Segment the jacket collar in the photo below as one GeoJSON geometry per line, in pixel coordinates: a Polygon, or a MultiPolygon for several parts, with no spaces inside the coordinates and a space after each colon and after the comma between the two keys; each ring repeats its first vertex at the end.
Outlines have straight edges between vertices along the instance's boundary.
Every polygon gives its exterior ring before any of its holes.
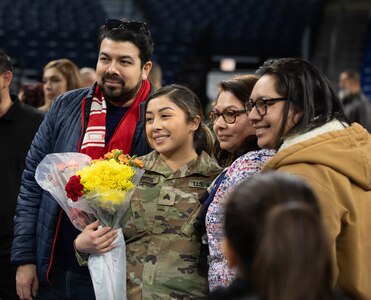
{"type": "Polygon", "coordinates": [[[295,144],[308,140],[317,136],[328,132],[337,130],[341,130],[347,127],[348,127],[348,125],[339,121],[335,119],[321,126],[311,130],[302,134],[297,134],[284,140],[283,144],[281,146],[278,151],[280,151],[289,147],[295,144]]]}
{"type": "Polygon", "coordinates": [[[193,160],[189,162],[178,170],[173,173],[171,170],[162,159],[157,151],[154,150],[150,153],[140,158],[144,160],[145,164],[145,169],[149,171],[159,173],[164,175],[167,177],[172,176],[176,177],[180,176],[181,177],[188,176],[194,174],[199,174],[203,176],[207,177],[214,173],[217,170],[221,171],[221,169],[215,161],[211,159],[209,155],[204,151],[193,160]]]}

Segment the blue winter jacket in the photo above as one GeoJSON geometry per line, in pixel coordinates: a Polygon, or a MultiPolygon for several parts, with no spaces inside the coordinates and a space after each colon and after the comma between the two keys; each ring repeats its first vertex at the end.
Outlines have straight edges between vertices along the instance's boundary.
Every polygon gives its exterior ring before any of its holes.
{"type": "MultiPolygon", "coordinates": [[[[94,87],[75,90],[65,93],[55,99],[52,105],[34,138],[26,158],[26,166],[22,176],[22,181],[14,219],[14,236],[11,257],[12,264],[16,265],[29,264],[36,264],[39,280],[44,283],[48,282],[49,273],[53,262],[53,254],[61,213],[61,208],[48,192],[44,191],[37,183],[34,178],[36,168],[41,160],[49,153],[72,152],[77,152],[87,125],[95,85],[94,87]],[[84,118],[82,116],[82,104],[85,97],[84,118]]],[[[140,118],[136,128],[132,144],[131,154],[144,155],[151,150],[147,143],[144,127],[144,109],[145,101],[140,106],[140,118]]]]}

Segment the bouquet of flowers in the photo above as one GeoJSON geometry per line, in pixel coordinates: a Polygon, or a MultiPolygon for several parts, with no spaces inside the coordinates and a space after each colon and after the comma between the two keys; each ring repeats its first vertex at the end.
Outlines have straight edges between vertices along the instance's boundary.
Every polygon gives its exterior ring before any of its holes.
{"type": "Polygon", "coordinates": [[[96,299],[126,299],[126,261],[125,242],[120,225],[120,221],[128,207],[129,201],[135,186],[144,172],[142,161],[135,157],[131,157],[120,150],[115,149],[105,154],[103,158],[93,160],[87,155],[79,153],[60,153],[48,154],[40,163],[37,168],[35,177],[40,186],[51,193],[54,198],[64,210],[76,228],[82,231],[85,226],[98,219],[102,225],[118,229],[118,235],[114,242],[116,247],[107,253],[89,256],[88,265],[93,282],[96,299]]]}

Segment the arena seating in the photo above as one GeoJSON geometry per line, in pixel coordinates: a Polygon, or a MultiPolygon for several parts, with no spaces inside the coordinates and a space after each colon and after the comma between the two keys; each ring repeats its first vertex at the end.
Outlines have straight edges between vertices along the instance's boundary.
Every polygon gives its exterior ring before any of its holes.
{"type": "Polygon", "coordinates": [[[99,1],[81,0],[40,0],[36,1],[28,0],[2,0],[0,3],[0,48],[6,51],[7,53],[18,61],[19,66],[31,75],[37,76],[41,72],[44,65],[50,60],[62,57],[72,59],[79,67],[88,66],[95,67],[97,55],[97,34],[99,25],[104,23],[106,16],[99,1]]]}
{"type": "Polygon", "coordinates": [[[210,55],[241,56],[295,56],[300,55],[301,47],[301,39],[305,29],[308,25],[313,33],[317,30],[316,26],[323,7],[323,0],[283,0],[278,2],[273,0],[226,0],[199,0],[195,1],[181,0],[174,1],[170,0],[136,0],[144,13],[153,32],[153,36],[156,44],[155,51],[157,57],[164,70],[171,70],[172,74],[165,74],[165,79],[169,77],[176,77],[176,73],[186,67],[190,57],[197,55],[201,51],[207,51],[210,55]]]}
{"type": "MultiPolygon", "coordinates": [[[[231,56],[236,55],[265,57],[270,56],[291,56],[300,55],[302,37],[305,28],[309,27],[314,34],[323,6],[324,0],[227,0],[199,0],[195,1],[183,0],[136,0],[135,3],[142,11],[152,32],[155,44],[154,60],[159,62],[163,70],[165,84],[176,81],[180,73],[192,64],[192,58],[220,55],[231,56]]],[[[107,17],[103,9],[102,2],[97,0],[1,0],[0,5],[0,47],[17,59],[22,67],[27,70],[40,70],[49,60],[61,57],[71,58],[79,66],[95,66],[97,55],[96,43],[98,27],[107,17]]]]}

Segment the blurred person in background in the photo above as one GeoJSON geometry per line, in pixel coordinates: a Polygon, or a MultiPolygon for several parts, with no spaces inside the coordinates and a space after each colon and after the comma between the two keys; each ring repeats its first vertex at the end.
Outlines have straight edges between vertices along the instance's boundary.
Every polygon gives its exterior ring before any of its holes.
{"type": "Polygon", "coordinates": [[[82,87],[90,87],[95,83],[96,79],[96,72],[94,68],[88,67],[84,67],[80,69],[80,73],[82,81],[82,87]]]}
{"type": "Polygon", "coordinates": [[[339,89],[339,97],[343,105],[345,114],[351,123],[356,122],[360,124],[364,127],[371,133],[371,106],[370,99],[362,92],[361,87],[360,76],[359,72],[355,70],[350,69],[344,71],[340,73],[338,85],[339,89]]]}
{"type": "Polygon", "coordinates": [[[72,61],[68,59],[63,58],[61,59],[53,60],[46,64],[43,70],[43,78],[44,90],[45,104],[38,109],[44,111],[48,111],[54,99],[58,96],[67,91],[77,89],[82,87],[82,83],[79,69],[72,61]]]}
{"type": "Polygon", "coordinates": [[[10,260],[10,256],[13,233],[13,221],[17,198],[19,192],[22,173],[25,165],[25,158],[35,134],[44,117],[44,113],[28,105],[23,105],[15,95],[10,95],[10,87],[13,76],[13,68],[10,59],[4,52],[0,52],[0,135],[1,139],[0,156],[0,163],[1,167],[0,178],[0,193],[1,197],[0,206],[0,299],[7,300],[17,299],[15,279],[16,267],[11,265],[10,260]]]}
{"type": "Polygon", "coordinates": [[[156,90],[162,87],[162,70],[158,62],[153,62],[153,65],[150,73],[149,74],[148,78],[153,85],[154,89],[156,90]]]}
{"type": "Polygon", "coordinates": [[[19,90],[18,97],[20,101],[24,103],[32,106],[37,108],[41,107],[44,103],[44,96],[43,83],[39,82],[34,82],[36,83],[26,83],[22,84],[19,90]]]}

